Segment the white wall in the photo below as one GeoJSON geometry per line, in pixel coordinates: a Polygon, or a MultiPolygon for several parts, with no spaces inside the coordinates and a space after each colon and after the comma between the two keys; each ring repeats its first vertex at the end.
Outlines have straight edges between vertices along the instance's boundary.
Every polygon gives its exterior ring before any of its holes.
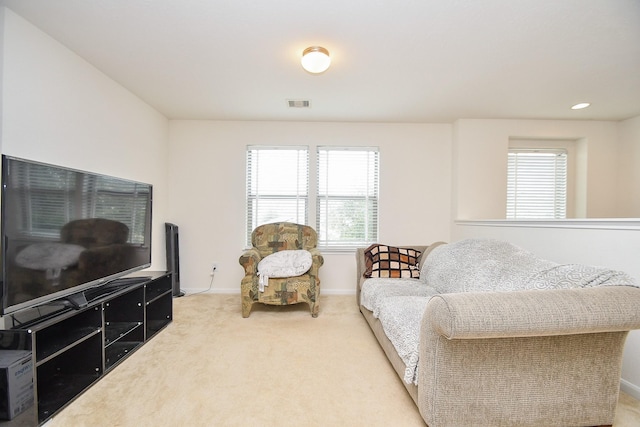
{"type": "Polygon", "coordinates": [[[618,126],[616,122],[594,121],[511,120],[478,120],[462,119],[455,122],[454,155],[454,219],[496,219],[505,218],[506,196],[506,158],[510,138],[535,139],[567,139],[584,141],[587,146],[587,161],[586,218],[621,217],[617,210],[618,202],[618,194],[616,190],[618,181],[618,126]]]}
{"type": "Polygon", "coordinates": [[[640,116],[623,121],[619,125],[620,154],[618,165],[620,172],[618,186],[620,193],[620,208],[621,216],[632,218],[640,218],[640,116]]]}
{"type": "Polygon", "coordinates": [[[0,7],[0,151],[1,153],[2,145],[3,121],[4,113],[3,109],[4,109],[3,95],[4,91],[3,85],[4,79],[3,77],[4,73],[4,54],[5,24],[5,13],[6,9],[4,7],[0,7]]]}
{"type": "Polygon", "coordinates": [[[164,248],[164,219],[166,215],[167,191],[168,120],[151,107],[110,79],[94,67],[29,23],[9,10],[2,8],[4,12],[2,35],[4,41],[2,55],[2,112],[0,141],[2,153],[24,158],[146,182],[154,185],[152,269],[165,269],[164,248]]]}
{"type": "MultiPolygon", "coordinates": [[[[249,122],[170,121],[170,220],[180,227],[181,276],[182,288],[190,292],[208,289],[211,264],[216,261],[220,267],[211,287],[217,292],[238,292],[243,271],[238,262],[241,251],[245,246],[245,153],[247,145],[308,145],[314,152],[316,145],[378,146],[380,150],[380,241],[391,244],[419,244],[449,239],[451,188],[451,126],[447,124],[376,124],[352,123],[249,122]]],[[[323,293],[352,293],[355,289],[355,257],[351,253],[325,253],[325,263],[320,272],[323,293]]]]}

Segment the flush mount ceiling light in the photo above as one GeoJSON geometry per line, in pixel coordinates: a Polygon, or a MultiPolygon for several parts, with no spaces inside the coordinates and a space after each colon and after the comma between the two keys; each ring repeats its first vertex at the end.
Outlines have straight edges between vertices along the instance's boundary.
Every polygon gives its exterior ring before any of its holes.
{"type": "Polygon", "coordinates": [[[582,109],[586,108],[590,106],[590,103],[579,103],[572,106],[571,109],[576,110],[582,109]]]}
{"type": "Polygon", "coordinates": [[[329,68],[331,61],[328,50],[319,46],[313,46],[305,49],[302,54],[301,64],[304,69],[309,72],[315,74],[321,73],[325,71],[329,68]]]}

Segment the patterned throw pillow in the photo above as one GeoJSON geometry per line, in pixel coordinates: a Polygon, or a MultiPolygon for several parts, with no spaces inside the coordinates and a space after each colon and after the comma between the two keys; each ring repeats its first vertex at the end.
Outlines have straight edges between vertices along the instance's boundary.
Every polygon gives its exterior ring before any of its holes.
{"type": "Polygon", "coordinates": [[[365,250],[365,254],[366,268],[364,273],[364,277],[394,278],[419,278],[420,272],[418,266],[418,262],[421,252],[417,250],[406,248],[401,248],[379,244],[373,244],[365,250]]]}

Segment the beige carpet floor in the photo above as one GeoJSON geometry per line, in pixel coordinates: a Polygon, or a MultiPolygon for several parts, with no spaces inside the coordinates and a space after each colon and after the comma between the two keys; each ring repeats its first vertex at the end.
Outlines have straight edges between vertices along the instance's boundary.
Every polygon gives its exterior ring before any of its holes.
{"type": "MultiPolygon", "coordinates": [[[[416,407],[388,362],[356,306],[354,296],[322,296],[319,318],[311,318],[306,304],[284,307],[273,307],[256,304],[249,319],[241,318],[239,295],[200,294],[174,299],[174,321],[170,325],[52,419],[46,427],[92,426],[340,426],[425,426],[416,407]]],[[[622,394],[616,417],[615,427],[640,426],[640,402],[622,394]]]]}

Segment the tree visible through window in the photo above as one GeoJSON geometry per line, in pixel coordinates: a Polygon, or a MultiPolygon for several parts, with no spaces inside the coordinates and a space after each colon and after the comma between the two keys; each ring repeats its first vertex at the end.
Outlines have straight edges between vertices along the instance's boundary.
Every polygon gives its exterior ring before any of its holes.
{"type": "Polygon", "coordinates": [[[331,248],[350,248],[367,245],[378,240],[378,160],[379,154],[377,148],[356,147],[358,148],[318,147],[317,153],[318,169],[317,196],[317,211],[316,220],[319,237],[319,246],[331,248]]]}
{"type": "Polygon", "coordinates": [[[562,149],[510,149],[508,155],[507,200],[506,219],[561,219],[566,218],[567,193],[567,151],[562,149]]]}

